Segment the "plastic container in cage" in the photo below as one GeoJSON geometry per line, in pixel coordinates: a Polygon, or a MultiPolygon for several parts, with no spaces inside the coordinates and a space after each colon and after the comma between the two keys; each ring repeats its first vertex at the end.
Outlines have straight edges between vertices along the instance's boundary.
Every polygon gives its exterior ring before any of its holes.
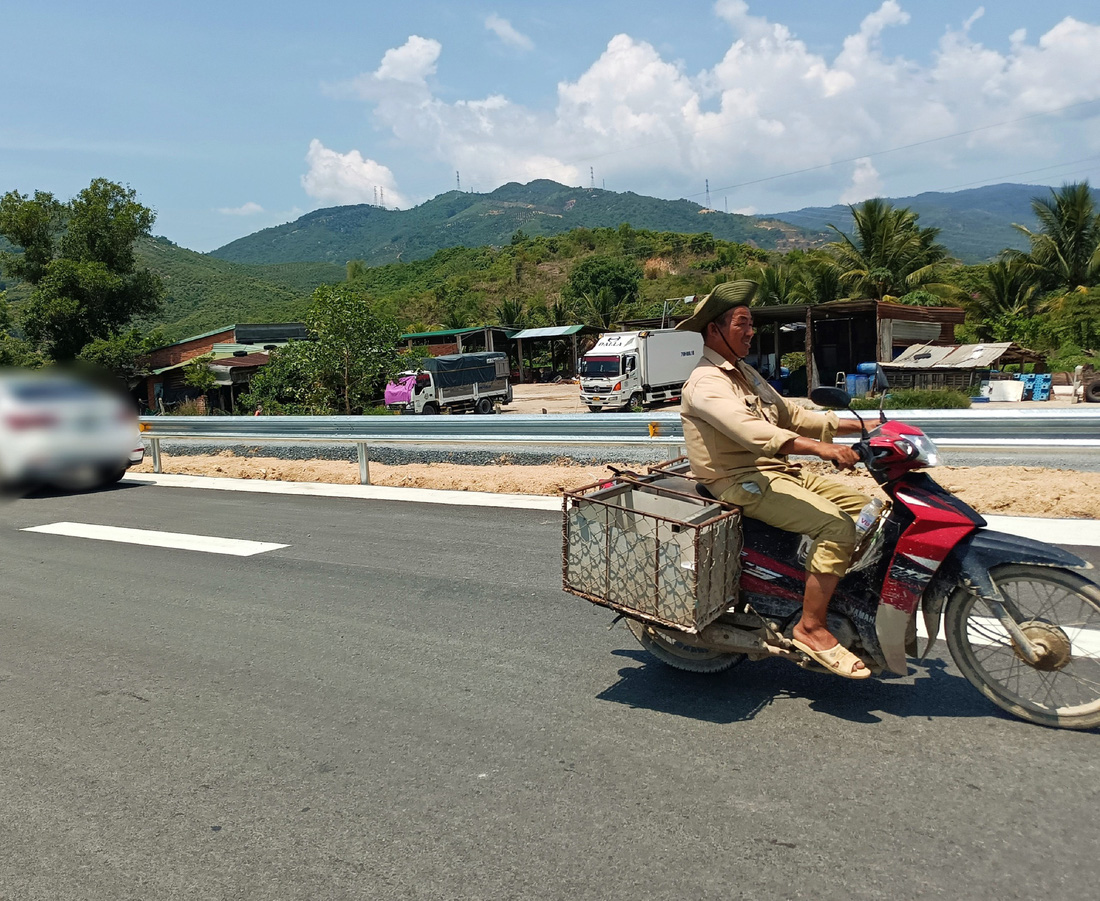
{"type": "Polygon", "coordinates": [[[692,480],[660,473],[617,478],[563,493],[563,589],[637,619],[689,632],[699,632],[737,600],[742,540],[739,508],[699,496],[692,480]]]}

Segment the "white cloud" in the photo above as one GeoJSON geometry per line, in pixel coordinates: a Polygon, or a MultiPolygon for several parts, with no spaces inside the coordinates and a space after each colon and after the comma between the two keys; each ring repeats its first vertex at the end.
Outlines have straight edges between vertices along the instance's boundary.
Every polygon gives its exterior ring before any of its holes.
{"type": "Polygon", "coordinates": [[[344,154],[326,148],[318,139],[312,139],[306,157],[309,169],[300,181],[307,194],[316,200],[338,205],[383,202],[387,208],[408,206],[405,198],[398,192],[395,179],[389,168],[370,159],[365,159],[356,149],[344,154]]]}
{"type": "Polygon", "coordinates": [[[872,162],[867,157],[856,161],[850,186],[839,198],[839,203],[850,204],[856,204],[883,194],[883,186],[882,181],[872,162]]]}
{"type": "Polygon", "coordinates": [[[485,27],[492,32],[505,44],[518,49],[528,51],[534,49],[534,43],[530,38],[520,32],[507,20],[493,13],[485,19],[485,27]]]}
{"type": "Polygon", "coordinates": [[[374,74],[375,78],[381,81],[387,80],[417,84],[423,83],[428,76],[435,74],[437,61],[442,49],[441,44],[433,39],[425,39],[416,35],[411,35],[403,46],[389,50],[384,54],[381,64],[374,74]]]}
{"type": "Polygon", "coordinates": [[[224,215],[237,216],[249,216],[261,214],[265,212],[264,208],[260,204],[250,201],[239,207],[233,208],[219,208],[218,212],[224,215]]]}
{"type": "MultiPolygon", "coordinates": [[[[882,39],[886,30],[908,28],[912,16],[895,0],[885,0],[853,28],[834,57],[815,52],[785,26],[751,13],[745,0],[717,0],[715,14],[732,35],[724,56],[698,71],[666,58],[653,46],[624,33],[616,36],[580,76],[558,84],[556,109],[529,108],[501,95],[447,101],[428,84],[443,49],[440,43],[415,36],[383,57],[381,66],[350,84],[356,94],[371,103],[374,125],[388,133],[406,155],[461,170],[463,183],[489,189],[507,181],[544,177],[575,185],[587,184],[591,165],[608,188],[702,200],[704,178],[734,208],[789,209],[861,194],[899,194],[938,189],[1100,152],[1095,107],[1080,108],[1078,118],[1045,114],[1060,107],[1100,97],[1100,27],[1067,17],[1030,43],[1022,30],[1013,31],[1006,51],[981,45],[968,32],[982,11],[979,7],[960,27],[946,30],[927,64],[887,53],[882,39]],[[1035,113],[1044,118],[1011,122],[1035,113]]],[[[390,171],[376,162],[332,154],[341,169],[390,171]]],[[[372,174],[342,180],[354,184],[382,178],[372,174]]]]}

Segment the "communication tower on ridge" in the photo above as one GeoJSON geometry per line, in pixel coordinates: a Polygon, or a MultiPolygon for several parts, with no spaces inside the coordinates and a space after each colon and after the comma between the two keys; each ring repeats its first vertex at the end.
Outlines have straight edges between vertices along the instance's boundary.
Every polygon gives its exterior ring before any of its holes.
{"type": "Polygon", "coordinates": [[[595,186],[594,175],[594,167],[590,167],[590,188],[594,190],[595,186]]]}
{"type": "Polygon", "coordinates": [[[711,199],[709,189],[709,179],[706,179],[705,182],[706,189],[705,190],[705,205],[707,209],[711,209],[711,199]]]}
{"type": "Polygon", "coordinates": [[[456,188],[459,193],[461,190],[460,171],[456,170],[456,188]]]}

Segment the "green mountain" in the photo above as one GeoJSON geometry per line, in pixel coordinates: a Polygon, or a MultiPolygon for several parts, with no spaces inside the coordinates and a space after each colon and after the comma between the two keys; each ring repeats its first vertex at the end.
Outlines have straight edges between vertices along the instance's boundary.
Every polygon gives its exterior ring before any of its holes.
{"type": "Polygon", "coordinates": [[[237,323],[256,322],[297,321],[302,315],[315,288],[320,284],[343,281],[345,267],[327,263],[289,263],[266,265],[246,265],[231,263],[179,247],[164,238],[139,240],[137,248],[138,263],[160,275],[165,284],[166,294],[161,313],[142,326],[162,326],[172,341],[237,323]]]}
{"type": "MultiPolygon", "coordinates": [[[[1050,187],[1015,184],[999,184],[950,193],[928,192],[913,196],[888,199],[894,207],[907,207],[920,216],[920,226],[940,228],[939,241],[957,258],[968,265],[990,261],[1006,248],[1025,250],[1029,248],[1027,238],[1012,226],[1016,223],[1032,229],[1038,226],[1030,204],[1035,197],[1051,197],[1050,187]]],[[[825,229],[831,224],[845,231],[851,230],[852,222],[849,207],[840,204],[829,207],[810,207],[795,211],[774,214],[773,218],[807,229],[825,229]]],[[[1093,193],[1100,206],[1100,191],[1094,189],[1093,193]]]]}
{"type": "Polygon", "coordinates": [[[546,179],[525,184],[509,183],[488,194],[449,192],[407,211],[389,210],[369,205],[342,206],[314,211],[293,222],[243,237],[210,253],[214,258],[241,263],[332,262],[342,265],[350,260],[363,260],[369,266],[423,259],[444,248],[507,245],[518,230],[531,237],[558,235],[576,228],[615,228],[625,222],[637,229],[692,234],[708,232],[718,239],[749,244],[768,250],[786,250],[818,243],[825,238],[820,229],[806,230],[783,222],[713,211],[687,200],[667,201],[626,192],[568,187],[546,179]]]}

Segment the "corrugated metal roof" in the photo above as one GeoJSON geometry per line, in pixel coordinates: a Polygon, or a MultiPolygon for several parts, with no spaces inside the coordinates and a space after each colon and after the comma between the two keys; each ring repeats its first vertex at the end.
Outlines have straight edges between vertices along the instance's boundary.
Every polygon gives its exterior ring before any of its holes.
{"type": "Polygon", "coordinates": [[[594,334],[600,330],[583,324],[579,325],[532,328],[523,329],[511,335],[510,339],[548,339],[568,337],[587,331],[594,334]]]}
{"type": "Polygon", "coordinates": [[[269,354],[260,352],[255,352],[241,356],[232,356],[214,360],[209,365],[212,367],[223,367],[227,368],[242,367],[252,367],[266,365],[269,360],[269,354]]]}
{"type": "Polygon", "coordinates": [[[451,337],[483,331],[489,329],[496,331],[504,331],[510,338],[516,330],[502,326],[481,325],[481,326],[425,332],[413,333],[409,333],[399,336],[399,340],[404,340],[420,338],[443,337],[451,337]]]}
{"type": "Polygon", "coordinates": [[[961,369],[984,369],[993,367],[1013,346],[1011,342],[963,345],[952,347],[934,347],[923,345],[915,345],[908,348],[892,361],[882,365],[887,368],[912,369],[946,368],[961,369]]]}

